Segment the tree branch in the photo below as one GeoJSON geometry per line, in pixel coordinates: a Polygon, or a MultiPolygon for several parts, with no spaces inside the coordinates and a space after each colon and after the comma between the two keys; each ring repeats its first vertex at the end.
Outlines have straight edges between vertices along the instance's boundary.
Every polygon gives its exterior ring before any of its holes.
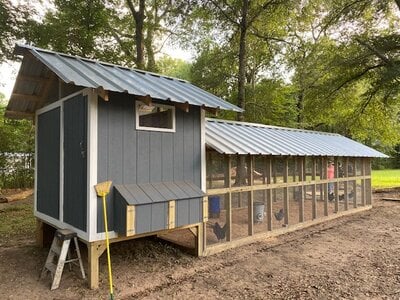
{"type": "Polygon", "coordinates": [[[236,26],[240,26],[240,24],[235,20],[230,17],[225,11],[217,2],[218,1],[211,0],[210,1],[224,16],[227,20],[236,26]]]}

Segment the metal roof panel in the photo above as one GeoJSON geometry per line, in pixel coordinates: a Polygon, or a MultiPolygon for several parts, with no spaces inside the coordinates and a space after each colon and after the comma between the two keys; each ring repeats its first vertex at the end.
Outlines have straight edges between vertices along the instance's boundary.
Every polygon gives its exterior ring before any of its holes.
{"type": "Polygon", "coordinates": [[[270,126],[259,124],[213,119],[206,119],[206,144],[220,153],[229,154],[241,154],[287,156],[327,156],[360,157],[389,157],[382,153],[346,137],[337,134],[282,127],[270,126]]]}

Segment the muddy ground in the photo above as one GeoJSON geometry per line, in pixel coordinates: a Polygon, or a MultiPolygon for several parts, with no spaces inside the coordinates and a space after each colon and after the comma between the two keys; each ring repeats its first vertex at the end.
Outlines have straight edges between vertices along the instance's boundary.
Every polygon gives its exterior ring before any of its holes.
{"type": "MultiPolygon", "coordinates": [[[[345,217],[306,229],[204,258],[195,258],[166,243],[153,239],[131,241],[126,243],[113,244],[111,248],[116,299],[228,299],[232,298],[239,299],[400,299],[400,202],[390,202],[378,200],[385,196],[400,198],[400,191],[374,194],[375,202],[372,210],[345,217]]],[[[59,290],[49,291],[50,279],[38,281],[38,277],[45,260],[48,250],[35,247],[33,234],[17,235],[13,238],[0,241],[0,290],[2,299],[107,299],[107,279],[105,254],[101,260],[100,290],[93,291],[86,288],[86,282],[79,277],[78,271],[65,269],[59,290]]],[[[7,205],[21,205],[14,202],[9,204],[1,204],[0,211],[7,205]]],[[[0,213],[0,218],[6,216],[0,213]]]]}

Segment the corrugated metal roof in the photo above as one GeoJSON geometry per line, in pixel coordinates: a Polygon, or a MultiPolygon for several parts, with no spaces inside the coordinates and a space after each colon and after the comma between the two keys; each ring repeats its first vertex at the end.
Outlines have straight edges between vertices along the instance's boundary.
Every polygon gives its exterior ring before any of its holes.
{"type": "Polygon", "coordinates": [[[107,63],[64,54],[24,45],[17,45],[14,53],[25,55],[21,66],[7,110],[28,113],[33,113],[36,108],[31,101],[27,101],[28,97],[23,98],[22,94],[27,95],[41,96],[40,94],[45,88],[45,83],[26,79],[35,77],[44,78],[50,78],[48,69],[53,72],[66,83],[89,88],[103,88],[104,90],[125,93],[140,96],[149,96],[155,99],[180,103],[187,103],[193,105],[226,110],[243,111],[240,108],[216,96],[201,89],[186,81],[136,69],[132,69],[107,63]],[[36,59],[31,59],[32,55],[36,59]]]}
{"type": "Polygon", "coordinates": [[[137,205],[158,202],[164,202],[172,200],[189,199],[203,197],[204,194],[199,187],[190,182],[179,181],[177,182],[166,182],[152,183],[134,184],[114,185],[115,189],[119,192],[129,205],[137,205]]]}
{"type": "Polygon", "coordinates": [[[327,156],[362,157],[388,157],[388,156],[362,144],[338,134],[279,127],[248,123],[213,119],[207,119],[206,124],[206,144],[220,153],[229,154],[277,155],[306,156],[327,156]]]}

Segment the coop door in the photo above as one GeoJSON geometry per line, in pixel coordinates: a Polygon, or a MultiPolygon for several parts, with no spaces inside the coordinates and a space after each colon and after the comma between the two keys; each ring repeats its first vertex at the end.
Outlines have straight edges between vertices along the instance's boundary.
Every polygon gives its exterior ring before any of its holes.
{"type": "Polygon", "coordinates": [[[87,97],[82,95],[78,95],[64,102],[63,113],[64,149],[64,199],[63,203],[64,215],[64,222],[82,230],[86,232],[87,200],[87,106],[87,97]]]}

